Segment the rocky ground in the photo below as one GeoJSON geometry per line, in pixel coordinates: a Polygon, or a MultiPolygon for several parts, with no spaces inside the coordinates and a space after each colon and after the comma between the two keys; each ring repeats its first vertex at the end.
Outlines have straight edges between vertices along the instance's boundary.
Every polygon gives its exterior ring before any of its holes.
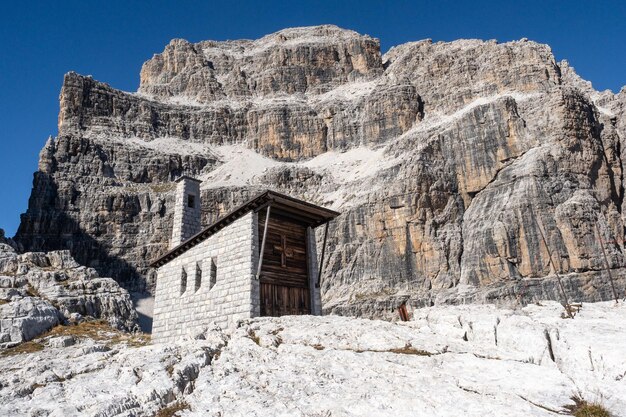
{"type": "Polygon", "coordinates": [[[195,416],[471,416],[552,416],[569,413],[565,407],[574,405],[573,397],[599,403],[617,417],[626,416],[626,319],[626,306],[609,302],[584,304],[574,319],[563,318],[563,308],[555,302],[544,302],[513,311],[487,305],[434,307],[414,311],[412,322],[390,322],[332,316],[261,318],[240,322],[237,327],[222,331],[213,328],[171,345],[148,345],[146,338],[119,333],[100,322],[85,322],[77,326],[57,327],[45,336],[0,353],[0,415],[73,416],[141,416],[164,415],[195,416]]]}
{"type": "Polygon", "coordinates": [[[114,279],[99,277],[94,269],[81,266],[72,258],[69,251],[37,252],[17,253],[15,242],[2,238],[0,242],[0,348],[9,347],[30,340],[57,325],[70,322],[77,323],[88,317],[104,319],[114,328],[129,331],[137,330],[137,315],[128,293],[114,279]]]}

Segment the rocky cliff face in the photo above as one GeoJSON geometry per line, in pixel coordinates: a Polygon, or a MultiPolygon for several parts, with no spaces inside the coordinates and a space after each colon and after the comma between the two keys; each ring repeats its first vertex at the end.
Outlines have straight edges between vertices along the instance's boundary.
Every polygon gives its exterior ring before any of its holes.
{"type": "Polygon", "coordinates": [[[112,326],[118,329],[128,331],[138,330],[137,316],[128,293],[114,279],[99,277],[94,269],[78,265],[68,251],[55,251],[47,253],[36,252],[18,253],[0,237],[0,350],[30,340],[57,325],[82,322],[86,318],[106,320],[112,326]]]}
{"type": "Polygon", "coordinates": [[[58,137],[49,140],[43,149],[29,205],[15,240],[29,250],[70,249],[79,262],[95,267],[133,289],[152,288],[154,275],[145,265],[167,249],[173,208],[172,180],[184,173],[203,179],[203,219],[206,224],[264,188],[272,188],[343,212],[330,228],[328,259],[323,271],[323,295],[327,311],[385,317],[403,300],[417,306],[441,302],[486,301],[525,302],[538,298],[559,298],[554,273],[563,274],[566,291],[571,298],[594,300],[610,298],[600,239],[620,292],[625,288],[622,160],[626,130],[626,93],[597,92],[565,62],[557,63],[548,46],[524,40],[500,44],[494,41],[462,40],[448,43],[423,41],[401,45],[382,55],[376,39],[332,26],[286,29],[258,40],[195,43],[177,39],[143,65],[138,93],[125,93],[73,72],[66,75],[61,93],[58,137]]]}

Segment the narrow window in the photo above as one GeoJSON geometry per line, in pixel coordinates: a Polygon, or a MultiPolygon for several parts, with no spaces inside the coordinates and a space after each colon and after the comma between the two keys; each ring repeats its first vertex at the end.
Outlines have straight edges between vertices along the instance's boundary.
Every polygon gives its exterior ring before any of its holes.
{"type": "Polygon", "coordinates": [[[195,291],[196,293],[199,289],[201,285],[202,275],[202,266],[201,262],[197,262],[196,265],[195,287],[195,291]]]}
{"type": "Polygon", "coordinates": [[[190,208],[195,208],[195,196],[190,194],[188,194],[187,197],[187,206],[190,208]]]}
{"type": "Polygon", "coordinates": [[[216,283],[217,273],[217,267],[216,262],[214,258],[211,259],[210,270],[209,290],[213,288],[216,283]]]}
{"type": "Polygon", "coordinates": [[[187,283],[187,274],[184,268],[182,268],[181,279],[180,291],[180,295],[181,295],[186,291],[187,283]]]}

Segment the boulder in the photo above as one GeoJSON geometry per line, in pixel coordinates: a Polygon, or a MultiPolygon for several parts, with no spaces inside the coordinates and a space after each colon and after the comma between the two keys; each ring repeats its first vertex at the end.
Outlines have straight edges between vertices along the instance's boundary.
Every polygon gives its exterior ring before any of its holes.
{"type": "Polygon", "coordinates": [[[0,339],[5,346],[9,344],[12,345],[30,340],[49,330],[61,322],[61,317],[58,311],[49,301],[36,297],[27,296],[22,298],[13,300],[9,303],[0,305],[0,339]]]}

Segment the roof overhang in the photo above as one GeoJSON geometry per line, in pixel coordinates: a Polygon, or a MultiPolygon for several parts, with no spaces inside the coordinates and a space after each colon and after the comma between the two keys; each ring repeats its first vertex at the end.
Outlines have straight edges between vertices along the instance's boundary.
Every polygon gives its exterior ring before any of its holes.
{"type": "Polygon", "coordinates": [[[281,214],[292,218],[313,228],[326,223],[337,217],[340,213],[279,193],[269,190],[267,190],[233,210],[209,226],[179,245],[175,247],[151,263],[151,267],[160,267],[208,238],[220,230],[242,217],[250,211],[258,211],[270,205],[272,208],[272,212],[277,212],[281,214]]]}

